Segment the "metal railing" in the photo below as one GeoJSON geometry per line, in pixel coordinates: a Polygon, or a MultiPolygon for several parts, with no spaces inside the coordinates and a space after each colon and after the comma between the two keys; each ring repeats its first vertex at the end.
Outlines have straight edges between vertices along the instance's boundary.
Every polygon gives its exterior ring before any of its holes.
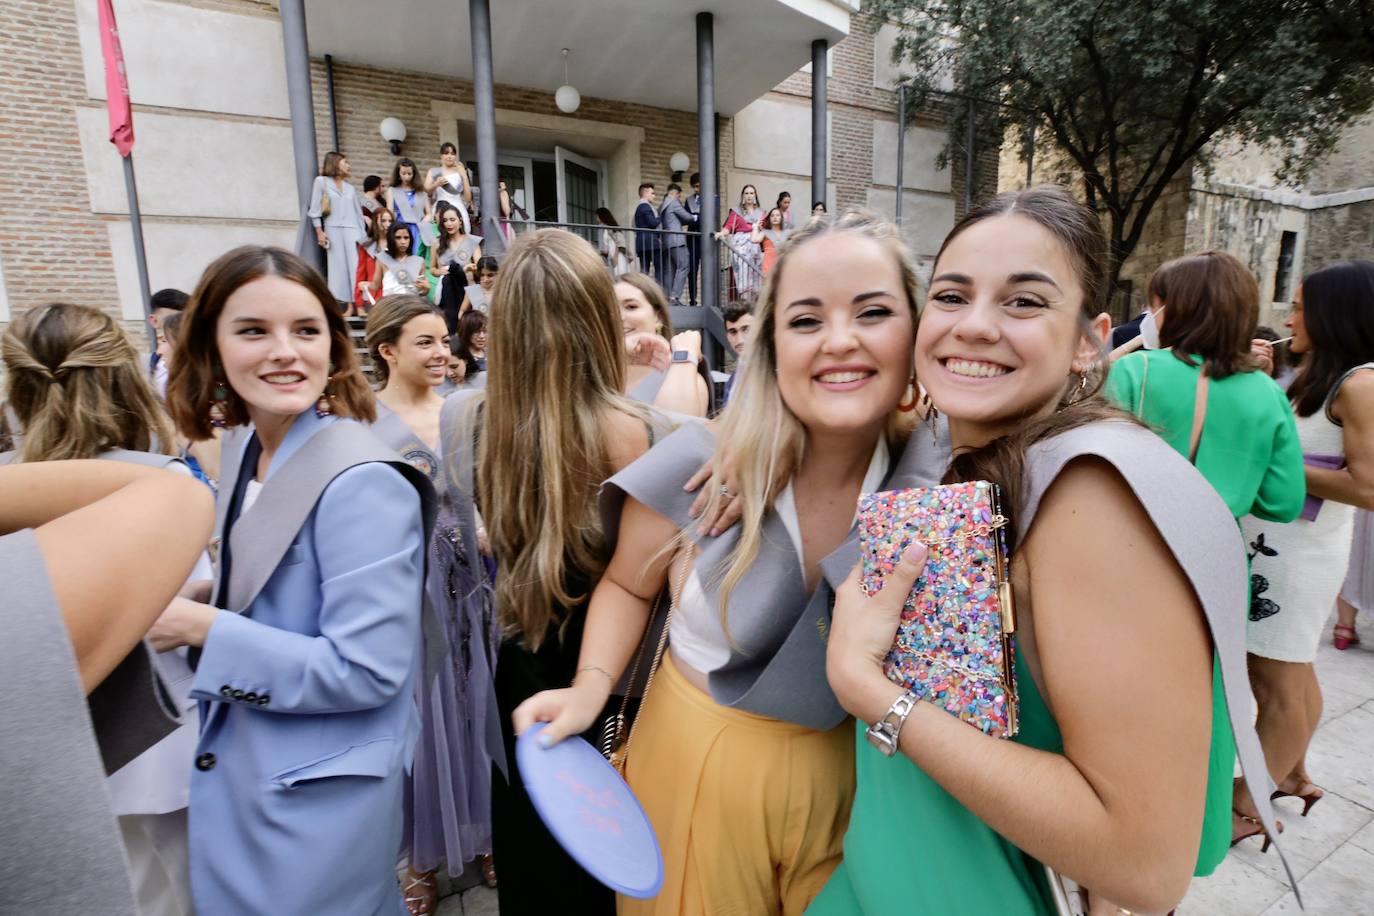
{"type": "Polygon", "coordinates": [[[759,246],[739,236],[725,236],[716,244],[717,262],[711,271],[699,262],[698,232],[645,229],[565,222],[504,220],[500,223],[514,236],[538,229],[561,229],[581,236],[600,252],[609,270],[616,271],[609,252],[623,252],[626,263],[620,266],[653,276],[671,300],[673,279],[676,268],[666,236],[686,236],[688,256],[687,276],[676,305],[671,308],[674,327],[701,329],[709,335],[708,361],[713,368],[722,365],[728,347],[723,320],[718,310],[701,308],[699,283],[710,277],[717,290],[716,301],[723,306],[744,297],[758,295],[763,284],[759,246]]]}

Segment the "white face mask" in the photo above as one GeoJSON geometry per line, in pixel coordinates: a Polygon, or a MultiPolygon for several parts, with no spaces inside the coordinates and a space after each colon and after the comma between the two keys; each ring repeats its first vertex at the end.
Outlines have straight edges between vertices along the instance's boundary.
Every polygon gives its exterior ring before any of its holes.
{"type": "Polygon", "coordinates": [[[1161,345],[1159,328],[1156,316],[1158,311],[1162,311],[1163,306],[1160,309],[1149,311],[1143,316],[1139,328],[1144,348],[1152,350],[1159,349],[1161,345]]]}

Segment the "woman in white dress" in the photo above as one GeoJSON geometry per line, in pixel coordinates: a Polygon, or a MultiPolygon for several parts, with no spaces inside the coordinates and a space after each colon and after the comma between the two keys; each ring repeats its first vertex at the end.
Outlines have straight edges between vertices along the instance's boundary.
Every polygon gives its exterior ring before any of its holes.
{"type": "Polygon", "coordinates": [[[425,189],[431,195],[436,212],[440,203],[447,202],[457,209],[462,220],[464,233],[471,233],[470,218],[469,214],[472,206],[472,192],[470,179],[465,166],[458,158],[456,146],[450,142],[443,142],[440,147],[441,166],[429,170],[425,183],[425,189]]]}
{"type": "MultiPolygon", "coordinates": [[[[1322,699],[1313,663],[1323,627],[1340,591],[1345,570],[1340,560],[1349,554],[1356,508],[1374,509],[1374,262],[1358,261],[1332,264],[1304,278],[1287,323],[1293,334],[1291,349],[1304,358],[1289,389],[1305,460],[1309,501],[1302,518],[1284,525],[1246,517],[1241,521],[1252,562],[1251,607],[1247,636],[1251,682],[1259,709],[1256,726],[1269,768],[1281,794],[1302,798],[1304,815],[1323,794],[1307,773],[1305,753],[1321,716],[1322,699]]],[[[1253,805],[1243,788],[1236,788],[1235,813],[1243,820],[1254,816],[1253,805]]]]}
{"type": "Polygon", "coordinates": [[[388,231],[386,251],[378,253],[374,274],[369,287],[375,299],[403,292],[427,295],[431,286],[425,274],[425,262],[419,255],[409,254],[412,238],[409,224],[395,220],[388,231]]]}

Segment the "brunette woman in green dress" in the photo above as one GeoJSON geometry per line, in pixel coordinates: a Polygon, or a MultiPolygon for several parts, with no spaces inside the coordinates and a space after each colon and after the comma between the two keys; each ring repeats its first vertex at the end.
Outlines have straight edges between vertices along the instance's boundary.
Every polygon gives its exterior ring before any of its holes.
{"type": "MultiPolygon", "coordinates": [[[[1013,741],[990,738],[937,707],[906,691],[882,671],[906,593],[926,561],[915,547],[871,599],[863,595],[854,574],[837,595],[828,642],[827,675],[839,701],[857,717],[857,788],[841,864],[808,914],[960,913],[1035,916],[1056,911],[1048,867],[1091,890],[1093,912],[1166,912],[1180,901],[1199,862],[1225,853],[1231,783],[1208,777],[1217,737],[1212,720],[1229,715],[1244,773],[1264,783],[1252,794],[1267,800],[1269,783],[1249,717],[1244,662],[1245,559],[1240,533],[1225,505],[1200,475],[1152,433],[1099,397],[1108,320],[1101,310],[1106,282],[1106,244],[1097,218],[1060,188],[1042,187],[1001,195],[966,217],[947,238],[936,262],[916,341],[916,372],[934,405],[948,417],[955,455],[946,480],[990,480],[1002,486],[1016,610],[1016,665],[1020,729],[1013,741]],[[866,724],[889,721],[892,747],[868,738],[866,724]],[[1213,680],[1214,646],[1225,682],[1213,680]],[[1220,847],[1202,848],[1203,836],[1220,836],[1220,847]]],[[[1272,826],[1268,801],[1260,801],[1259,818],[1272,826]]]]}

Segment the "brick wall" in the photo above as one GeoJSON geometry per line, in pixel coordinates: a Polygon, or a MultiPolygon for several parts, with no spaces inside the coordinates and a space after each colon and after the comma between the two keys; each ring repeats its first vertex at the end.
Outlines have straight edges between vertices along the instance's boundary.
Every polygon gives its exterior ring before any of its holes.
{"type": "MultiPolygon", "coordinates": [[[[429,108],[432,100],[471,104],[474,96],[471,83],[438,75],[386,70],[336,62],[333,67],[341,149],[349,156],[353,179],[358,186],[367,174],[378,174],[389,179],[395,160],[377,128],[382,119],[389,116],[400,118],[408,129],[401,155],[414,159],[423,171],[438,165],[439,123],[429,108]]],[[[574,118],[640,127],[646,131],[641,148],[641,180],[655,182],[661,196],[672,175],[668,162],[674,151],[687,152],[696,170],[698,142],[696,113],[584,96],[574,118]]],[[[502,109],[568,118],[558,110],[549,91],[499,85],[495,89],[495,106],[502,109]]],[[[312,60],[312,84],[318,142],[321,158],[332,142],[324,61],[312,60]]],[[[475,149],[463,148],[463,159],[475,159],[475,149]]],[[[722,141],[722,159],[732,148],[722,141]]],[[[620,222],[628,222],[630,214],[616,214],[620,222]]]]}
{"type": "Polygon", "coordinates": [[[0,200],[0,252],[9,304],[13,313],[56,299],[102,308],[118,316],[114,275],[105,220],[92,213],[76,122],[76,109],[87,104],[74,4],[60,0],[7,0],[0,4],[0,169],[10,187],[0,200]]]}

